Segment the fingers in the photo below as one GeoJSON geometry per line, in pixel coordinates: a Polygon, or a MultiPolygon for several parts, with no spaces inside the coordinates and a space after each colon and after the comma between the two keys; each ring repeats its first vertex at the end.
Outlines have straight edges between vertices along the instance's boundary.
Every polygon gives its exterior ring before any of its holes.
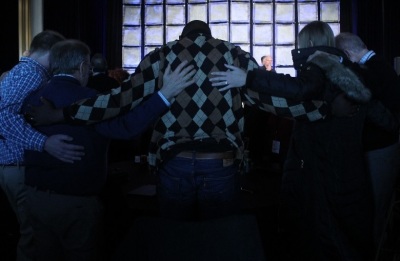
{"type": "Polygon", "coordinates": [[[165,75],[169,75],[171,72],[171,66],[169,63],[166,69],[165,74],[165,75]]]}
{"type": "Polygon", "coordinates": [[[192,65],[188,65],[190,66],[185,67],[182,71],[181,73],[186,74],[184,75],[189,74],[193,74],[195,73],[194,66],[192,65]]]}
{"type": "Polygon", "coordinates": [[[67,135],[61,134],[57,134],[53,136],[56,137],[60,140],[63,141],[72,141],[73,139],[72,137],[67,135]]]}
{"type": "Polygon", "coordinates": [[[62,161],[69,163],[73,163],[75,161],[82,160],[82,158],[85,154],[83,150],[84,150],[84,147],[78,145],[68,144],[63,144],[61,147],[57,157],[59,159],[62,161]]]}
{"type": "Polygon", "coordinates": [[[45,142],[44,149],[51,155],[64,162],[71,163],[77,160],[81,160],[84,155],[85,155],[84,151],[84,147],[80,145],[69,143],[74,139],[67,135],[61,134],[57,134],[48,137],[45,142]]]}
{"type": "Polygon", "coordinates": [[[232,87],[229,85],[225,86],[227,87],[219,88],[219,90],[220,92],[231,89],[232,87]]]}
{"type": "MultiPolygon", "coordinates": [[[[228,86],[228,82],[226,80],[222,79],[221,80],[212,82],[212,86],[216,87],[221,86],[228,86]]],[[[220,90],[222,90],[221,88],[220,90]]]]}
{"type": "Polygon", "coordinates": [[[225,63],[225,67],[226,67],[231,70],[235,70],[240,69],[238,67],[226,64],[225,63]]]}
{"type": "Polygon", "coordinates": [[[175,70],[175,71],[179,72],[178,73],[182,71],[183,68],[187,65],[188,61],[184,60],[186,61],[183,61],[179,64],[175,70]]]}
{"type": "Polygon", "coordinates": [[[182,63],[178,65],[179,66],[175,69],[174,73],[175,73],[179,74],[177,76],[184,80],[187,80],[191,78],[195,73],[194,66],[192,65],[186,66],[188,63],[188,61],[183,61],[182,63]]]}
{"type": "Polygon", "coordinates": [[[213,72],[210,74],[216,77],[211,78],[209,79],[220,79],[222,77],[226,77],[227,73],[228,72],[224,72],[218,71],[220,72],[213,72]],[[220,77],[218,78],[218,76],[222,76],[220,77]]]}

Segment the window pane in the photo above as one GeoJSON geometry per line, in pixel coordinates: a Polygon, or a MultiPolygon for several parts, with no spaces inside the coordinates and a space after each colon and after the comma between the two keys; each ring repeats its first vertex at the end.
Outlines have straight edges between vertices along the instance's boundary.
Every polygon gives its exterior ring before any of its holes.
{"type": "Polygon", "coordinates": [[[255,23],[264,22],[269,22],[269,23],[273,22],[273,15],[272,17],[273,11],[273,5],[269,3],[268,4],[262,3],[256,3],[255,2],[253,11],[254,13],[254,21],[255,23]]]}
{"type": "Polygon", "coordinates": [[[228,24],[211,24],[210,27],[212,34],[215,38],[218,38],[222,40],[228,40],[229,38],[228,28],[228,24]]]}
{"type": "Polygon", "coordinates": [[[294,12],[294,4],[290,3],[292,4],[281,3],[283,4],[276,4],[276,22],[294,22],[294,17],[295,19],[294,12]]]}
{"type": "Polygon", "coordinates": [[[250,41],[249,33],[250,31],[250,25],[246,24],[232,24],[231,27],[231,42],[236,43],[249,43],[250,41]]]}
{"type": "Polygon", "coordinates": [[[273,36],[273,28],[272,24],[264,25],[254,25],[253,28],[253,35],[254,33],[253,40],[254,44],[272,44],[273,36]]]}
{"type": "Polygon", "coordinates": [[[146,26],[145,33],[145,45],[156,45],[161,46],[163,43],[163,27],[161,26],[146,26]]]}
{"type": "Polygon", "coordinates": [[[161,5],[146,5],[145,10],[145,21],[146,25],[162,24],[163,18],[163,9],[161,5]]]}
{"type": "Polygon", "coordinates": [[[140,27],[133,28],[131,27],[129,28],[124,28],[123,31],[122,40],[122,44],[128,46],[140,46],[141,44],[141,32],[140,27]]]}
{"type": "Polygon", "coordinates": [[[189,21],[196,20],[206,21],[207,19],[207,7],[204,3],[203,5],[189,5],[188,12],[189,12],[188,19],[189,17],[189,21]]]}
{"type": "Polygon", "coordinates": [[[340,19],[340,7],[339,2],[321,2],[321,20],[323,21],[330,22],[338,22],[340,19]]]}
{"type": "Polygon", "coordinates": [[[125,25],[140,25],[141,18],[140,15],[140,7],[138,6],[125,6],[123,10],[124,10],[123,23],[125,25]]]}
{"type": "Polygon", "coordinates": [[[224,22],[228,21],[228,4],[226,3],[210,3],[210,22],[224,22]]]}
{"type": "Polygon", "coordinates": [[[126,4],[140,4],[141,2],[141,0],[124,0],[123,3],[126,4]]]}
{"type": "Polygon", "coordinates": [[[340,32],[340,24],[338,23],[329,23],[330,27],[331,27],[334,34],[335,35],[339,34],[340,32]]]}
{"type": "Polygon", "coordinates": [[[293,24],[277,24],[276,27],[276,43],[279,44],[293,44],[295,41],[295,28],[293,24]]]}
{"type": "Polygon", "coordinates": [[[166,7],[166,14],[167,24],[185,24],[185,10],[183,5],[170,5],[166,7]]]}
{"type": "Polygon", "coordinates": [[[231,6],[231,22],[249,22],[250,18],[250,7],[249,3],[232,3],[231,6]]]}
{"type": "Polygon", "coordinates": [[[278,66],[292,66],[293,64],[293,62],[291,54],[291,50],[294,49],[294,46],[277,46],[275,49],[276,56],[275,57],[275,64],[278,66]]]}
{"type": "Polygon", "coordinates": [[[309,22],[314,21],[318,19],[318,8],[317,3],[307,3],[305,4],[299,4],[298,7],[298,11],[299,21],[304,22],[309,22]]]}
{"type": "Polygon", "coordinates": [[[141,52],[140,48],[136,47],[132,48],[133,47],[125,47],[123,50],[122,55],[123,63],[123,67],[137,67],[142,58],[141,56],[141,52]]]}
{"type": "Polygon", "coordinates": [[[178,40],[180,35],[182,32],[184,26],[183,25],[181,26],[167,26],[166,29],[166,40],[167,42],[171,41],[178,40]]]}
{"type": "Polygon", "coordinates": [[[183,3],[186,1],[182,0],[166,0],[167,5],[168,4],[173,3],[183,3]]]}

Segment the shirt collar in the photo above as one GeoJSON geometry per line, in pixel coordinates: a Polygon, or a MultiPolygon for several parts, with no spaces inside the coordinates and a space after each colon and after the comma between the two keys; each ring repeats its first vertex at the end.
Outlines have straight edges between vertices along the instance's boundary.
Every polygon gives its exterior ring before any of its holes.
{"type": "Polygon", "coordinates": [[[375,55],[375,52],[371,50],[369,51],[360,59],[359,64],[363,65],[364,64],[372,57],[375,55]]]}

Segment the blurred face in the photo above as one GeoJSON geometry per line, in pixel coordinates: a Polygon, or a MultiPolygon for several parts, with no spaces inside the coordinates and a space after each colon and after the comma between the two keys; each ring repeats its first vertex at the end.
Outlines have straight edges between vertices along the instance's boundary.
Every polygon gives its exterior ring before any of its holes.
{"type": "Polygon", "coordinates": [[[271,56],[267,56],[263,59],[263,63],[264,67],[271,67],[272,65],[272,58],[271,56]]]}

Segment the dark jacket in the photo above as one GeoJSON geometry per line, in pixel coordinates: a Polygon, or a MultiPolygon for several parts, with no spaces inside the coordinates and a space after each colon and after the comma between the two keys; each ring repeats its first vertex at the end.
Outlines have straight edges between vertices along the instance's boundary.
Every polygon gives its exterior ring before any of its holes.
{"type": "MultiPolygon", "coordinates": [[[[167,107],[156,92],[148,101],[120,117],[94,125],[86,126],[59,124],[48,126],[42,126],[36,127],[39,131],[49,136],[56,134],[64,134],[73,137],[72,143],[84,146],[85,155],[82,159],[73,163],[66,163],[59,160],[47,153],[28,150],[25,153],[26,175],[26,184],[40,189],[53,191],[60,194],[79,195],[97,195],[105,184],[107,167],[107,151],[110,138],[129,139],[134,137],[148,128],[150,124],[156,120],[162,112],[166,110],[167,107]]],[[[78,100],[94,96],[98,93],[93,90],[79,85],[81,84],[75,78],[66,76],[54,76],[47,86],[27,98],[26,104],[38,105],[41,96],[49,100],[54,104],[56,108],[62,108],[78,100]]]]}
{"type": "Polygon", "coordinates": [[[90,76],[88,80],[87,87],[94,89],[100,93],[108,92],[109,91],[114,88],[116,88],[120,86],[119,82],[115,79],[109,76],[105,73],[97,73],[91,76],[90,76]]]}
{"type": "MultiPolygon", "coordinates": [[[[400,81],[396,73],[390,65],[383,58],[375,54],[365,64],[363,74],[366,81],[367,85],[371,90],[374,100],[380,101],[394,117],[394,120],[398,120],[400,115],[400,81]]],[[[373,120],[367,119],[365,126],[363,137],[364,149],[368,151],[383,148],[394,144],[399,141],[399,128],[397,124],[391,129],[383,128],[374,122],[373,120]]],[[[376,116],[381,119],[384,118],[380,115],[376,116]]]]}
{"type": "MultiPolygon", "coordinates": [[[[284,172],[282,182],[282,219],[285,225],[294,226],[287,230],[295,233],[287,237],[294,240],[293,246],[297,246],[299,259],[316,260],[339,260],[366,257],[370,254],[366,249],[372,245],[372,200],[369,182],[363,158],[362,141],[362,134],[367,111],[367,103],[372,95],[356,74],[342,64],[317,57],[311,60],[312,65],[306,62],[309,55],[319,48],[315,48],[297,49],[293,52],[293,60],[298,72],[299,79],[308,80],[301,75],[308,72],[310,66],[316,65],[322,69],[321,73],[324,77],[324,85],[317,90],[305,88],[301,90],[289,84],[285,85],[278,82],[279,88],[283,88],[272,95],[283,95],[299,99],[323,99],[329,102],[333,101],[337,95],[344,92],[347,97],[360,105],[360,111],[353,117],[336,117],[332,115],[316,122],[296,121],[293,130],[291,143],[284,166],[284,172]],[[346,82],[342,81],[339,76],[345,74],[349,75],[346,82]],[[344,242],[352,242],[349,244],[341,244],[344,242]]],[[[263,78],[261,74],[253,80],[260,89],[264,80],[271,82],[271,74],[263,78]]],[[[338,55],[338,50],[329,47],[320,49],[338,55]]],[[[312,86],[304,84],[303,87],[312,86]]]]}

